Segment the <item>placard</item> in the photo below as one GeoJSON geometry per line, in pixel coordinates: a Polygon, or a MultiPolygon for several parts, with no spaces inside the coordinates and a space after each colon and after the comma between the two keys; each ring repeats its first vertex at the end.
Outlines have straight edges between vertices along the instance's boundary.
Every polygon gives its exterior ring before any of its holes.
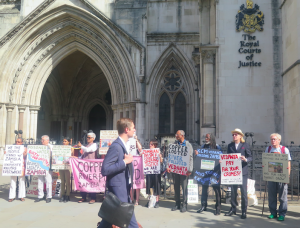
{"type": "Polygon", "coordinates": [[[141,189],[145,188],[145,179],[143,171],[143,161],[142,156],[133,156],[133,165],[134,169],[133,180],[133,189],[141,189]]]}
{"type": "Polygon", "coordinates": [[[53,179],[52,186],[52,197],[55,198],[60,198],[60,195],[61,191],[60,193],[61,187],[61,179],[55,179],[54,181],[53,179]]]}
{"type": "Polygon", "coordinates": [[[189,179],[188,182],[187,190],[188,190],[187,202],[188,204],[193,203],[198,203],[198,184],[194,184],[194,181],[191,179],[189,179]]]}
{"type": "Polygon", "coordinates": [[[71,146],[67,145],[53,145],[52,154],[52,164],[51,168],[55,170],[63,170],[70,169],[70,166],[69,159],[71,155],[71,146]]]}
{"type": "Polygon", "coordinates": [[[220,184],[220,166],[219,162],[222,151],[214,149],[201,148],[201,149],[196,150],[198,151],[198,155],[194,158],[194,179],[199,183],[197,184],[206,185],[216,185],[220,184]]]}
{"type": "Polygon", "coordinates": [[[2,176],[21,176],[24,174],[23,167],[24,157],[23,159],[24,145],[6,145],[5,152],[6,150],[6,154],[4,156],[2,171],[2,176]]]}
{"type": "Polygon", "coordinates": [[[128,145],[128,151],[129,149],[128,153],[134,156],[139,155],[137,154],[136,139],[134,138],[129,138],[128,143],[127,141],[128,145]]]}
{"type": "Polygon", "coordinates": [[[143,161],[143,166],[144,174],[160,174],[161,170],[160,169],[160,159],[159,155],[160,153],[160,149],[158,148],[154,148],[156,149],[150,149],[144,150],[142,151],[143,161]]]}
{"type": "Polygon", "coordinates": [[[50,151],[48,147],[49,146],[39,145],[28,145],[27,148],[27,154],[26,171],[26,175],[46,175],[46,171],[49,171],[50,165],[50,151]]]}
{"type": "Polygon", "coordinates": [[[70,162],[74,179],[74,189],[83,192],[97,193],[105,191],[106,179],[101,173],[101,168],[103,163],[103,159],[89,159],[87,160],[74,158],[70,157],[70,162]]]}
{"type": "Polygon", "coordinates": [[[26,195],[26,197],[38,197],[38,176],[32,176],[32,178],[28,189],[26,195]]]}
{"type": "Polygon", "coordinates": [[[235,153],[237,154],[226,154],[220,155],[221,159],[221,184],[230,185],[241,185],[243,181],[242,169],[242,165],[240,157],[242,155],[239,153],[235,153]]]}
{"type": "Polygon", "coordinates": [[[99,153],[100,154],[107,154],[107,152],[109,148],[110,145],[117,139],[119,135],[117,130],[101,130],[100,133],[99,153]]]}
{"type": "Polygon", "coordinates": [[[187,171],[188,171],[189,163],[190,159],[188,149],[186,146],[182,146],[177,144],[169,144],[168,163],[168,168],[172,171],[170,172],[182,175],[186,175],[187,171]]]}
{"type": "Polygon", "coordinates": [[[289,183],[289,179],[288,158],[288,154],[268,153],[263,153],[262,156],[263,177],[263,180],[266,181],[278,182],[285,183],[289,183]]]}

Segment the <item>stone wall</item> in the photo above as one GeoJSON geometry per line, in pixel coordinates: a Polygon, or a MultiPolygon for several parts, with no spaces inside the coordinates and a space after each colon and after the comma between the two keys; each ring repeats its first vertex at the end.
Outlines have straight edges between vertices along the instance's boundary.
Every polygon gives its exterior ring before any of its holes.
{"type": "Polygon", "coordinates": [[[1,0],[0,3],[0,38],[2,37],[17,24],[21,21],[20,8],[20,1],[10,1],[10,2],[3,0],[1,0]]]}

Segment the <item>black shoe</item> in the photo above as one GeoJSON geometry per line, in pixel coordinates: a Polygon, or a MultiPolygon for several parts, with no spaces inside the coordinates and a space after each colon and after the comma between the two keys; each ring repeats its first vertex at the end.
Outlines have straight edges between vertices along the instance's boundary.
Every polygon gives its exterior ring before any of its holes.
{"type": "Polygon", "coordinates": [[[225,216],[232,216],[233,214],[236,215],[236,212],[235,212],[231,210],[227,213],[225,213],[225,216]]]}
{"type": "Polygon", "coordinates": [[[183,214],[185,212],[187,211],[186,204],[185,206],[184,204],[180,210],[183,214]]]}
{"type": "Polygon", "coordinates": [[[51,202],[51,198],[47,198],[46,201],[46,203],[50,203],[51,202]]]}
{"type": "Polygon", "coordinates": [[[66,202],[70,201],[70,197],[69,196],[65,196],[64,201],[64,203],[68,203],[66,202]]]}
{"type": "Polygon", "coordinates": [[[197,209],[197,213],[200,213],[204,211],[207,211],[206,206],[207,205],[202,205],[202,206],[198,211],[197,209]]]}
{"type": "Polygon", "coordinates": [[[59,202],[64,202],[65,201],[65,197],[67,197],[63,195],[60,199],[59,202]]]}
{"type": "Polygon", "coordinates": [[[43,198],[39,198],[34,201],[35,202],[39,202],[43,200],[43,198]]]}
{"type": "Polygon", "coordinates": [[[247,212],[242,212],[241,219],[246,219],[247,218],[246,213],[247,212]]]}
{"type": "Polygon", "coordinates": [[[149,200],[145,206],[146,207],[148,208],[149,202],[149,200]]]}
{"type": "Polygon", "coordinates": [[[180,204],[178,203],[176,203],[174,207],[170,210],[175,211],[179,209],[180,209],[180,204]]]}
{"type": "Polygon", "coordinates": [[[216,215],[220,215],[221,214],[220,210],[216,209],[215,213],[213,214],[216,215]]]}
{"type": "Polygon", "coordinates": [[[154,208],[159,208],[159,203],[158,200],[155,204],[154,208]]]}

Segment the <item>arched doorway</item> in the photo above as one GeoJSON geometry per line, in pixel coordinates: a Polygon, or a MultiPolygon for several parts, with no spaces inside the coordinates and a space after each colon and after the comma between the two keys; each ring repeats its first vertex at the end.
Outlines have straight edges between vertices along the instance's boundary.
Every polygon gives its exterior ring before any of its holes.
{"type": "Polygon", "coordinates": [[[104,108],[100,105],[95,105],[90,112],[89,117],[89,130],[92,130],[96,135],[96,139],[99,140],[99,136],[100,130],[106,130],[106,114],[104,108]]]}

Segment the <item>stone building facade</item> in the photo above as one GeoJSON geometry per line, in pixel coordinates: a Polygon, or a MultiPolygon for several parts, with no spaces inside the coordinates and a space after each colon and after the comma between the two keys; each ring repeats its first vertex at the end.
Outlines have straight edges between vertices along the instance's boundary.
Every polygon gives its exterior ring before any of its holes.
{"type": "Polygon", "coordinates": [[[299,55],[298,22],[300,18],[297,13],[300,3],[296,0],[266,0],[262,1],[238,0],[59,0],[0,0],[0,148],[13,142],[16,130],[23,130],[22,137],[35,139],[46,134],[58,141],[61,136],[71,136],[75,141],[80,138],[82,131],[92,129],[99,135],[99,130],[115,129],[116,120],[122,117],[129,117],[135,120],[138,137],[144,142],[156,136],[173,135],[177,129],[184,129],[188,139],[200,143],[206,133],[216,133],[218,143],[231,141],[231,129],[239,128],[246,132],[253,132],[258,145],[268,140],[271,132],[283,133],[285,143],[294,142],[300,144],[299,136],[299,55]]]}

